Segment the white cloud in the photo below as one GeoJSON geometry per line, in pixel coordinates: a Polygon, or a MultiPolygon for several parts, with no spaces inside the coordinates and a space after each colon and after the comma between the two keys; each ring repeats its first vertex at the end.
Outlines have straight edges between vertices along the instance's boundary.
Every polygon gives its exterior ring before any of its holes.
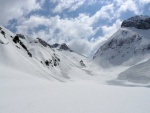
{"type": "Polygon", "coordinates": [[[114,34],[112,33],[114,33],[119,29],[122,22],[122,21],[118,19],[119,20],[115,20],[117,21],[111,26],[107,26],[107,25],[102,26],[102,30],[104,35],[106,35],[103,37],[108,38],[112,35],[114,34]]]}
{"type": "Polygon", "coordinates": [[[48,37],[42,36],[48,39],[49,38],[52,40],[56,40],[57,42],[59,38],[59,40],[69,41],[75,39],[85,39],[87,40],[94,36],[97,31],[98,29],[99,31],[99,27],[95,28],[93,28],[93,25],[97,23],[100,19],[110,19],[112,14],[113,14],[113,4],[109,4],[109,5],[104,6],[98,11],[94,14],[95,15],[90,16],[86,14],[79,14],[79,16],[75,18],[62,18],[59,16],[51,17],[47,17],[35,15],[31,16],[28,19],[26,18],[19,21],[19,26],[17,26],[17,32],[21,32],[26,31],[26,34],[29,30],[31,34],[31,31],[35,32],[34,29],[40,25],[47,27],[47,32],[46,30],[45,34],[48,33],[49,35],[48,37]]]}
{"type": "Polygon", "coordinates": [[[121,13],[128,11],[130,11],[134,13],[135,14],[140,14],[141,13],[138,5],[136,1],[137,0],[125,0],[127,1],[121,0],[114,0],[114,1],[116,4],[118,8],[116,9],[116,13],[117,17],[120,17],[121,13]]]}
{"type": "Polygon", "coordinates": [[[35,15],[31,16],[28,20],[23,20],[23,22],[19,24],[21,25],[25,25],[29,27],[31,29],[32,29],[39,26],[40,25],[48,26],[50,24],[50,20],[47,18],[43,16],[35,15]]]}
{"type": "Polygon", "coordinates": [[[150,0],[139,0],[139,2],[143,4],[147,4],[150,3],[150,0]]]}
{"type": "Polygon", "coordinates": [[[98,49],[101,43],[107,39],[118,29],[119,29],[121,21],[119,20],[118,20],[111,26],[102,26],[103,33],[106,34],[102,37],[100,37],[96,39],[94,37],[92,38],[97,31],[97,29],[93,29],[90,22],[89,24],[85,23],[90,20],[87,19],[91,19],[86,15],[80,15],[79,17],[72,19],[74,18],[69,19],[69,18],[62,19],[58,16],[53,17],[49,18],[41,17],[37,15],[37,16],[30,17],[28,20],[24,21],[23,20],[22,26],[18,26],[18,32],[22,33],[26,33],[29,31],[31,32],[33,29],[32,36],[36,38],[39,37],[46,39],[50,39],[49,43],[50,42],[52,44],[57,42],[58,43],[67,43],[71,48],[81,54],[88,55],[90,55],[91,51],[94,53],[96,49],[98,49]],[[36,32],[35,33],[34,28],[40,25],[41,25],[47,26],[47,29],[45,30],[40,31],[36,32]],[[91,37],[91,39],[88,38],[91,37]]]}
{"type": "Polygon", "coordinates": [[[53,10],[54,13],[59,12],[57,13],[61,13],[63,10],[68,9],[71,11],[75,10],[79,7],[84,4],[85,0],[53,0],[51,1],[57,4],[55,8],[53,10]]]}
{"type": "Polygon", "coordinates": [[[114,5],[113,4],[110,4],[103,6],[100,10],[96,12],[97,13],[92,16],[90,21],[92,21],[92,23],[96,23],[96,22],[100,20],[98,19],[111,19],[112,14],[114,14],[114,5]]]}
{"type": "Polygon", "coordinates": [[[67,9],[69,11],[74,11],[78,9],[80,7],[85,4],[89,5],[93,4],[97,2],[97,0],[52,0],[50,1],[56,4],[57,4],[55,8],[53,10],[54,13],[60,13],[65,10],[67,9]]]}
{"type": "Polygon", "coordinates": [[[24,15],[25,15],[31,12],[31,11],[41,9],[41,6],[44,0],[39,0],[39,2],[38,2],[35,0],[10,0],[12,1],[8,0],[0,0],[0,7],[1,13],[0,24],[5,25],[7,24],[9,20],[13,19],[17,19],[24,15]]]}
{"type": "Polygon", "coordinates": [[[76,52],[77,52],[84,55],[89,55],[91,51],[91,46],[90,48],[91,43],[89,41],[82,39],[75,39],[77,40],[73,40],[70,42],[68,44],[69,47],[76,52]]]}
{"type": "Polygon", "coordinates": [[[71,40],[71,41],[67,43],[70,48],[76,52],[83,55],[88,56],[92,56],[92,58],[94,53],[95,55],[95,52],[99,49],[100,45],[102,45],[104,41],[107,41],[102,37],[98,37],[100,38],[94,39],[94,41],[90,41],[83,39],[79,39],[71,40]]]}
{"type": "MultiPolygon", "coordinates": [[[[78,53],[83,53],[84,55],[88,55],[91,50],[95,49],[100,46],[97,45],[102,42],[104,38],[98,38],[95,40],[93,36],[100,30],[100,27],[98,27],[94,28],[93,25],[94,25],[101,20],[107,19],[109,20],[113,14],[114,12],[114,8],[113,4],[107,4],[109,5],[102,6],[102,8],[94,14],[95,15],[90,16],[87,14],[79,14],[79,16],[74,18],[61,18],[60,16],[48,17],[41,16],[37,15],[30,16],[30,18],[26,18],[19,21],[19,25],[17,27],[17,32],[25,34],[23,33],[25,33],[31,35],[36,38],[39,37],[46,39],[49,39],[50,44],[55,43],[62,43],[64,42],[70,45],[73,50],[80,52],[78,53]],[[46,30],[38,31],[38,32],[34,30],[37,26],[42,25],[48,28],[46,30]],[[77,46],[73,46],[76,44],[77,44],[77,46]]],[[[109,27],[111,26],[107,26],[105,27],[109,27]]],[[[106,30],[103,31],[106,32],[106,30]]]]}
{"type": "Polygon", "coordinates": [[[74,11],[84,4],[86,2],[82,0],[81,0],[79,1],[78,1],[73,5],[72,6],[70,9],[70,11],[74,11]]]}

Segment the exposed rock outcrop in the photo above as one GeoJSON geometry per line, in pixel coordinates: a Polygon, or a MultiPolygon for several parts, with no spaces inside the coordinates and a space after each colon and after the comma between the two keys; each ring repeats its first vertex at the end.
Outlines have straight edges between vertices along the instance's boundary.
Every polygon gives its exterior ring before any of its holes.
{"type": "Polygon", "coordinates": [[[72,52],[72,50],[65,44],[67,43],[62,43],[59,48],[61,50],[67,50],[72,52]]]}
{"type": "Polygon", "coordinates": [[[138,29],[150,29],[150,17],[148,16],[138,15],[136,16],[135,16],[123,21],[121,27],[134,27],[138,29]]]}

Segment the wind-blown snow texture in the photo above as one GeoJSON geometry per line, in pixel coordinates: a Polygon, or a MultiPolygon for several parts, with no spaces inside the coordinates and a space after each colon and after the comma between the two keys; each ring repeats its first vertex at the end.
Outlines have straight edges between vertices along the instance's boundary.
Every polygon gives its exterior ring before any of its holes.
{"type": "Polygon", "coordinates": [[[143,88],[146,87],[150,87],[150,70],[149,72],[150,64],[150,29],[138,29],[133,27],[124,27],[120,29],[103,45],[98,50],[93,59],[89,59],[72,51],[66,44],[61,44],[50,45],[45,41],[39,38],[35,39],[21,34],[14,34],[0,25],[0,93],[0,113],[100,113],[98,112],[107,113],[150,113],[149,98],[150,92],[149,88],[143,88]],[[141,86],[139,87],[120,87],[122,86],[141,86]],[[113,85],[120,85],[118,86],[111,86],[113,85]]]}

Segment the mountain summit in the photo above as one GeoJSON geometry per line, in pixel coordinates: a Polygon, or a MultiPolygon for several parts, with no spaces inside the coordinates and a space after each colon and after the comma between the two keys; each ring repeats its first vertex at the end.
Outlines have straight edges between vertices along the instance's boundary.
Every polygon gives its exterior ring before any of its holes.
{"type": "Polygon", "coordinates": [[[98,50],[93,58],[95,61],[105,65],[108,63],[109,64],[118,65],[126,63],[127,65],[127,62],[131,62],[129,64],[133,63],[134,64],[141,60],[145,57],[150,54],[150,29],[147,28],[150,28],[150,18],[147,16],[134,16],[136,17],[132,17],[124,21],[123,22],[120,29],[109,38],[98,50]]]}
{"type": "MultiPolygon", "coordinates": [[[[47,42],[40,38],[35,39],[31,37],[20,34],[15,34],[11,32],[5,28],[1,26],[0,27],[0,52],[3,54],[0,54],[0,65],[1,73],[5,73],[5,69],[7,73],[8,69],[10,74],[16,75],[16,78],[20,78],[20,76],[18,72],[24,73],[22,74],[22,80],[25,74],[26,73],[32,77],[38,77],[45,78],[49,80],[61,81],[65,81],[71,78],[71,76],[76,76],[76,71],[79,72],[78,76],[80,76],[85,75],[85,76],[89,75],[85,69],[84,70],[85,66],[82,65],[80,61],[86,59],[86,58],[72,51],[65,43],[61,44],[56,44],[55,47],[58,45],[60,46],[58,48],[54,48],[53,45],[48,44],[47,42]]],[[[1,77],[5,78],[6,76],[2,75],[1,77]]]]}
{"type": "Polygon", "coordinates": [[[150,29],[150,17],[148,16],[138,15],[133,17],[132,17],[126,20],[124,20],[121,26],[122,27],[134,27],[138,29],[150,29]]]}

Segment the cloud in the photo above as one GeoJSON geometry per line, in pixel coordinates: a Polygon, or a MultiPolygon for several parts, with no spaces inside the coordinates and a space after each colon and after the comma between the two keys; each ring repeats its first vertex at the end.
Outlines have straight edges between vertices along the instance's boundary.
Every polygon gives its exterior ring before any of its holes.
{"type": "Polygon", "coordinates": [[[17,19],[24,15],[26,15],[30,13],[32,11],[38,10],[41,9],[41,6],[44,1],[43,0],[39,0],[39,2],[38,2],[35,0],[11,0],[12,1],[8,0],[1,0],[0,3],[1,16],[0,20],[0,24],[5,25],[7,24],[9,20],[13,19],[17,19]]]}
{"type": "Polygon", "coordinates": [[[28,20],[24,21],[23,22],[21,26],[18,26],[18,32],[23,33],[27,32],[29,31],[33,33],[29,35],[31,35],[36,38],[39,37],[43,38],[46,40],[50,40],[48,41],[52,44],[57,42],[58,43],[64,43],[64,42],[68,44],[70,48],[79,53],[88,56],[89,54],[90,56],[91,50],[94,54],[96,49],[97,50],[102,42],[109,38],[117,29],[119,29],[121,21],[119,20],[118,20],[111,26],[102,26],[102,30],[105,36],[95,39],[94,35],[97,31],[97,29],[93,29],[90,22],[89,24],[85,23],[90,20],[87,19],[91,19],[86,15],[80,15],[79,17],[75,18],[67,18],[63,19],[58,16],[53,17],[49,18],[46,18],[42,16],[34,15],[34,16],[29,18],[28,20]],[[39,25],[43,25],[47,26],[47,29],[36,32],[35,33],[34,28],[38,27],[39,25]]]}
{"type": "MultiPolygon", "coordinates": [[[[60,16],[46,17],[37,15],[33,15],[28,18],[25,18],[19,21],[18,24],[17,28],[17,32],[24,33],[24,32],[30,35],[37,33],[37,35],[39,31],[38,31],[33,30],[41,25],[46,27],[47,29],[45,33],[46,34],[47,32],[49,35],[49,37],[42,36],[46,38],[46,39],[59,41],[58,40],[58,39],[60,40],[69,41],[75,39],[84,39],[88,40],[92,38],[100,28],[99,27],[99,26],[95,28],[93,26],[98,22],[101,20],[108,19],[110,19],[112,14],[113,14],[113,4],[109,4],[109,5],[104,6],[98,11],[94,14],[95,15],[90,16],[87,14],[80,13],[78,17],[71,18],[65,17],[67,18],[61,18],[60,16]],[[31,33],[28,33],[29,32],[31,33]]],[[[42,32],[43,35],[44,33],[45,32],[42,32]]],[[[39,32],[41,33],[41,31],[39,32]]]]}
{"type": "Polygon", "coordinates": [[[54,13],[61,13],[63,10],[68,9],[71,11],[77,10],[76,9],[84,4],[85,0],[53,0],[51,1],[57,4],[55,8],[53,10],[54,13]]]}
{"type": "Polygon", "coordinates": [[[77,40],[73,40],[70,42],[68,44],[69,47],[76,52],[77,52],[83,55],[89,55],[91,51],[91,46],[90,48],[91,43],[89,41],[82,39],[75,39],[77,40]]]}
{"type": "MultiPolygon", "coordinates": [[[[91,26],[87,23],[86,22],[86,14],[84,18],[84,16],[80,16],[76,18],[67,18],[63,19],[59,17],[61,16],[50,17],[50,18],[37,15],[33,15],[35,16],[32,16],[28,19],[22,21],[24,22],[20,22],[19,26],[17,26],[17,32],[21,29],[22,29],[21,26],[23,26],[23,28],[28,27],[28,29],[32,30],[33,29],[34,29],[40,25],[46,26],[49,30],[49,32],[51,32],[52,37],[50,38],[60,38],[66,40],[78,38],[86,38],[94,34],[95,33],[92,27],[93,26],[91,26]]],[[[20,30],[22,31],[24,30],[20,30]]]]}
{"type": "Polygon", "coordinates": [[[114,15],[114,5],[113,4],[109,4],[104,6],[92,16],[90,21],[92,21],[92,23],[97,23],[95,22],[99,21],[99,19],[110,19],[112,15],[113,13],[114,15]]]}
{"type": "Polygon", "coordinates": [[[39,26],[40,25],[48,26],[50,24],[50,20],[47,18],[43,16],[35,15],[31,16],[30,17],[30,18],[26,20],[26,19],[20,22],[19,24],[24,26],[24,25],[29,27],[29,29],[32,29],[39,26]]]}
{"type": "Polygon", "coordinates": [[[116,22],[112,25],[108,26],[110,25],[105,25],[101,27],[104,35],[106,35],[103,37],[108,38],[112,35],[114,34],[112,33],[114,33],[119,29],[122,22],[119,18],[117,21],[116,19],[116,22]]]}
{"type": "Polygon", "coordinates": [[[140,10],[137,3],[135,2],[137,1],[131,0],[125,0],[127,1],[121,0],[114,0],[114,2],[115,2],[117,7],[118,7],[116,11],[118,11],[116,13],[118,18],[119,17],[120,17],[123,12],[130,11],[134,13],[135,14],[140,14],[140,10]]]}
{"type": "Polygon", "coordinates": [[[77,10],[77,9],[86,4],[86,5],[90,5],[95,3],[98,1],[96,0],[52,0],[50,1],[56,4],[56,6],[53,10],[53,13],[60,13],[67,9],[69,12],[77,10]]]}
{"type": "MultiPolygon", "coordinates": [[[[99,21],[108,19],[109,20],[110,20],[112,15],[113,15],[114,5],[112,4],[107,4],[109,5],[102,6],[95,14],[90,16],[90,15],[82,13],[80,13],[78,17],[71,18],[65,17],[67,18],[61,18],[60,16],[46,17],[38,15],[33,15],[28,18],[25,18],[19,21],[19,23],[17,27],[17,32],[25,34],[23,33],[25,33],[32,36],[36,38],[39,37],[43,38],[46,40],[47,40],[52,44],[57,42],[58,43],[67,43],[73,50],[77,51],[82,54],[87,55],[91,54],[89,52],[93,51],[93,49],[97,48],[99,43],[103,41],[103,39],[100,39],[100,35],[99,38],[95,39],[95,34],[100,30],[100,26],[96,27],[93,26],[99,22],[99,21]],[[35,29],[39,27],[40,26],[45,26],[46,28],[47,29],[36,31],[35,29]],[[77,44],[77,46],[74,45],[77,44]],[[87,49],[88,51],[85,50],[87,49]]],[[[103,26],[103,32],[106,32],[105,27],[110,29],[110,26],[103,26]]],[[[114,24],[112,29],[116,27],[115,26],[114,24]]],[[[107,36],[102,36],[105,37],[107,36]]]]}
{"type": "Polygon", "coordinates": [[[143,4],[147,4],[150,3],[150,0],[139,0],[139,2],[143,4]]]}
{"type": "Polygon", "coordinates": [[[71,40],[71,41],[67,43],[70,48],[76,52],[85,56],[93,57],[93,56],[95,53],[103,43],[103,42],[107,41],[102,37],[97,38],[99,39],[95,39],[92,41],[93,40],[89,41],[84,39],[79,39],[71,40]]]}

